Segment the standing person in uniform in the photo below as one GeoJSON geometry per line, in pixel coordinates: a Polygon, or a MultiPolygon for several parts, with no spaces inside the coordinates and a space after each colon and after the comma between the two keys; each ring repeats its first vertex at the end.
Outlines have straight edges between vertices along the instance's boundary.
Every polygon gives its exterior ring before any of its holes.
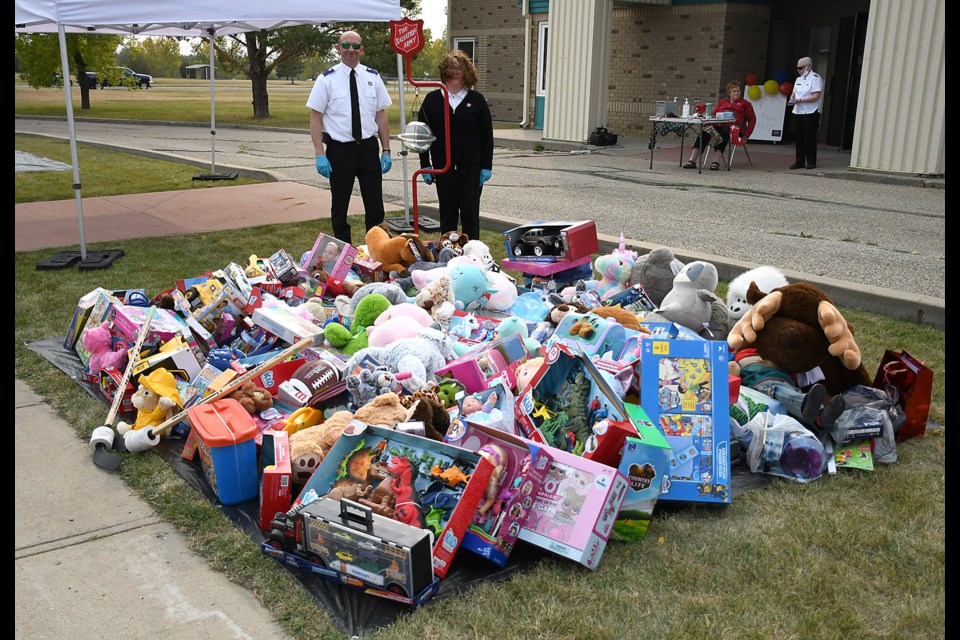
{"type": "MultiPolygon", "coordinates": [[[[450,169],[442,174],[421,174],[426,184],[436,183],[439,204],[441,233],[458,230],[458,219],[462,232],[472,240],[480,238],[479,204],[483,185],[492,176],[493,138],[492,117],[484,96],[472,88],[478,81],[475,66],[465,52],[458,50],[444,55],[439,64],[440,79],[446,86],[449,96],[450,122],[450,169]]],[[[447,164],[446,155],[444,119],[445,104],[443,90],[438,88],[426,95],[417,118],[428,125],[436,138],[428,151],[420,154],[421,168],[443,167],[447,164]]]]}
{"type": "Polygon", "coordinates": [[[331,213],[334,236],[344,242],[353,244],[350,226],[346,220],[354,181],[358,179],[365,212],[366,230],[383,222],[382,176],[391,169],[389,125],[385,109],[393,103],[376,69],[359,64],[359,58],[363,51],[362,39],[356,32],[348,31],[342,35],[337,46],[341,62],[318,76],[306,104],[310,111],[310,133],[315,152],[317,173],[329,179],[332,199],[331,213]]]}
{"type": "Polygon", "coordinates": [[[795,142],[796,146],[796,161],[789,169],[800,169],[806,165],[806,169],[815,169],[817,158],[817,137],[820,119],[820,107],[823,90],[823,79],[812,70],[812,58],[804,57],[798,60],[797,69],[799,77],[794,84],[789,103],[793,105],[795,142]]]}

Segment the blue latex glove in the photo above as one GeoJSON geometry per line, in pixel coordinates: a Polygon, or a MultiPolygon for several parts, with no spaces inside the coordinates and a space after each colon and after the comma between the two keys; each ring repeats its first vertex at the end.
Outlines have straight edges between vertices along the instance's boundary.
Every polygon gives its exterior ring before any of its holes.
{"type": "Polygon", "coordinates": [[[331,167],[329,161],[324,154],[316,157],[316,168],[318,173],[325,178],[329,178],[331,174],[331,167]]]}
{"type": "Polygon", "coordinates": [[[492,171],[488,169],[481,169],[480,174],[480,186],[481,186],[492,177],[492,171]]]}
{"type": "MultiPolygon", "coordinates": [[[[434,174],[423,173],[421,175],[425,184],[430,186],[433,182],[434,178],[434,174]]],[[[429,170],[433,167],[427,166],[422,168],[424,169],[429,170]]]]}
{"type": "Polygon", "coordinates": [[[392,167],[392,160],[389,152],[383,152],[381,158],[381,166],[382,174],[389,172],[392,167]]]}

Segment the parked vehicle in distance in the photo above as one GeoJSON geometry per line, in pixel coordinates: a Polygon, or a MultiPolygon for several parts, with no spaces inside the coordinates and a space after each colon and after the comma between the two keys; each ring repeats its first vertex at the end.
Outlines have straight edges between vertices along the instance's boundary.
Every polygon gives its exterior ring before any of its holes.
{"type": "MultiPolygon", "coordinates": [[[[151,88],[153,80],[152,76],[146,74],[138,73],[127,67],[115,67],[122,75],[119,86],[134,87],[145,89],[151,88]]],[[[114,86],[110,79],[106,76],[100,73],[93,71],[87,71],[86,74],[91,83],[91,86],[101,89],[107,87],[114,86]]]]}

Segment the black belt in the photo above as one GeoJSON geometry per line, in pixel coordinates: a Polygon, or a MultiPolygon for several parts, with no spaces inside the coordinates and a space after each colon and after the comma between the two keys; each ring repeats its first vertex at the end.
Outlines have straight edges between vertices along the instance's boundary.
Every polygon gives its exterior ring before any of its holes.
{"type": "Polygon", "coordinates": [[[358,141],[354,140],[344,141],[343,142],[332,139],[332,138],[328,133],[324,132],[322,138],[323,143],[328,145],[333,144],[349,145],[366,143],[375,140],[377,136],[372,136],[358,141]]]}

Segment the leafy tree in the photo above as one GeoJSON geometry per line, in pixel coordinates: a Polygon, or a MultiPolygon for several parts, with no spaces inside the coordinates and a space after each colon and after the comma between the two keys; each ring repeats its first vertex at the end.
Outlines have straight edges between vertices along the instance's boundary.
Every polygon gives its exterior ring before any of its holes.
{"type": "Polygon", "coordinates": [[[120,64],[131,68],[139,72],[161,77],[175,77],[179,75],[180,63],[180,55],[179,44],[175,38],[164,36],[142,38],[130,38],[124,48],[119,52],[117,57],[120,64]]]}
{"type": "MultiPolygon", "coordinates": [[[[331,26],[296,26],[270,31],[248,32],[215,39],[214,44],[219,64],[250,77],[252,90],[253,118],[269,118],[269,99],[267,91],[267,79],[279,65],[290,59],[302,59],[311,54],[323,56],[330,54],[342,32],[353,29],[362,35],[365,45],[364,64],[380,69],[396,69],[396,57],[389,45],[389,24],[385,22],[351,24],[341,23],[331,26]]],[[[400,0],[402,12],[408,16],[419,12],[420,0],[400,0]]]]}
{"type": "Polygon", "coordinates": [[[439,81],[439,73],[438,69],[440,60],[447,51],[446,41],[442,39],[429,40],[430,30],[425,30],[425,35],[428,43],[411,61],[411,72],[415,78],[428,78],[439,81]]]}
{"type": "MultiPolygon", "coordinates": [[[[90,90],[95,83],[89,79],[86,72],[110,68],[116,65],[116,52],[123,42],[123,36],[99,34],[66,34],[67,58],[81,91],[81,110],[90,110],[90,90]]],[[[17,34],[15,44],[15,52],[21,63],[21,78],[35,88],[51,87],[58,82],[57,78],[63,78],[58,34],[17,34]]]]}
{"type": "Polygon", "coordinates": [[[293,85],[296,79],[298,79],[304,70],[304,64],[303,59],[289,58],[276,65],[275,71],[278,78],[287,78],[293,85]]]}

